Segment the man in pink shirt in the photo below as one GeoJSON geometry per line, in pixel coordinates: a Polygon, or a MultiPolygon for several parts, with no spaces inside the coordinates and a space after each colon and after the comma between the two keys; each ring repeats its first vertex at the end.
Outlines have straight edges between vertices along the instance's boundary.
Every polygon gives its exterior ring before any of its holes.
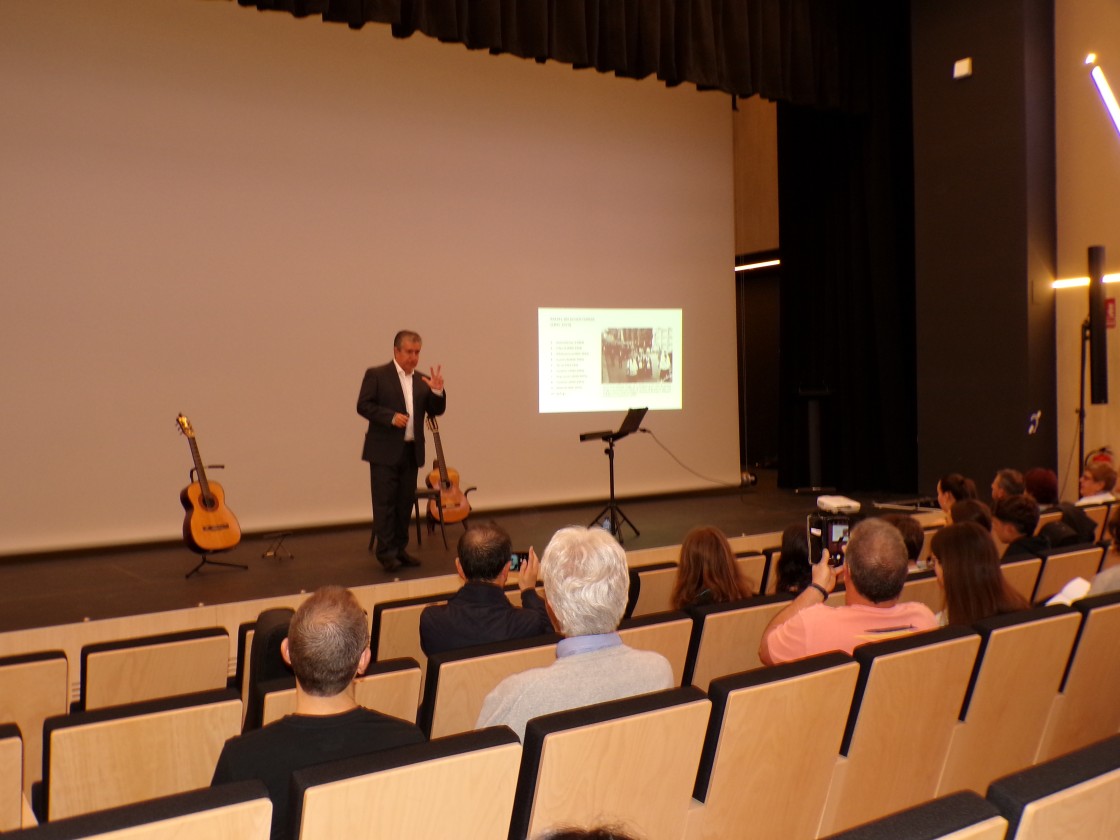
{"type": "Polygon", "coordinates": [[[830,567],[826,550],[821,562],[814,565],[811,584],[773,618],[764,633],[758,654],[765,664],[775,664],[831,651],[851,653],[856,646],[911,632],[934,629],[938,626],[933,613],[923,604],[898,601],[908,571],[908,556],[901,533],[892,525],[880,519],[868,519],[853,528],[845,554],[844,566],[830,567]],[[829,607],[823,603],[836,585],[838,577],[845,577],[845,606],[829,607]]]}

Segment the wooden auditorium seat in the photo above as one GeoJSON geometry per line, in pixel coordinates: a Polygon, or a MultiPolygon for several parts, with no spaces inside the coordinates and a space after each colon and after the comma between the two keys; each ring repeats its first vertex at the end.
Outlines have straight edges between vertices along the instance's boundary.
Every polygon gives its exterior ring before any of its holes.
{"type": "Polygon", "coordinates": [[[754,597],[733,602],[693,607],[685,611],[692,617],[695,624],[683,681],[706,691],[711,679],[763,667],[758,652],[763,633],[770,620],[782,610],[793,598],[792,594],[785,593],[777,595],[754,597]]]}
{"type": "Polygon", "coordinates": [[[486,695],[506,676],[550,664],[554,661],[558,635],[552,634],[478,646],[435,654],[429,658],[418,725],[431,739],[468,731],[474,729],[486,695]]]}
{"type": "Polygon", "coordinates": [[[767,560],[766,572],[764,578],[764,585],[759,594],[771,595],[776,593],[777,589],[778,576],[778,570],[781,556],[781,552],[780,548],[769,549],[765,556],[767,560]]]}
{"type": "Polygon", "coordinates": [[[920,838],[924,840],[1004,840],[1009,823],[992,803],[973,791],[963,791],[939,798],[830,836],[824,840],[898,840],[902,838],[920,838]]]}
{"type": "Polygon", "coordinates": [[[9,835],[22,840],[166,840],[266,840],[270,833],[272,805],[263,782],[252,780],[176,794],[55,821],[9,835]]]}
{"type": "Polygon", "coordinates": [[[1057,593],[1073,578],[1080,577],[1091,581],[1099,569],[1104,555],[1104,546],[1094,545],[1074,550],[1058,550],[1046,552],[1036,588],[1031,599],[1033,603],[1042,603],[1057,593]]]}
{"type": "Polygon", "coordinates": [[[194,789],[208,785],[225,741],[240,732],[241,702],[235,690],[228,689],[53,717],[44,722],[43,781],[43,811],[49,821],[194,789]]]}
{"type": "Polygon", "coordinates": [[[494,727],[297,770],[293,775],[291,805],[292,837],[307,840],[326,838],[350,838],[354,840],[435,840],[458,837],[482,840],[505,840],[508,834],[522,749],[514,733],[506,727],[494,727]]]}
{"type": "Polygon", "coordinates": [[[1071,837],[1080,840],[1112,840],[1120,835],[1120,736],[1114,736],[1063,756],[997,780],[989,788],[987,797],[1009,821],[1008,840],[1064,840],[1071,837]]]}
{"type": "Polygon", "coordinates": [[[717,840],[744,835],[808,840],[815,837],[843,735],[845,719],[857,679],[858,665],[845,653],[832,653],[713,680],[708,690],[712,708],[687,821],[686,840],[717,840]]]}
{"type": "Polygon", "coordinates": [[[23,784],[23,742],[19,727],[13,723],[0,724],[0,833],[21,827],[22,822],[23,784]]]}
{"type": "Polygon", "coordinates": [[[1039,519],[1038,524],[1034,533],[1038,535],[1045,526],[1062,520],[1063,511],[1059,509],[1055,509],[1041,512],[1039,519]]]}
{"type": "Polygon", "coordinates": [[[291,668],[283,661],[280,645],[287,636],[289,626],[295,610],[285,607],[266,609],[260,613],[248,641],[248,650],[241,691],[243,706],[243,731],[260,728],[263,717],[263,694],[259,685],[276,679],[291,676],[291,668]]]}
{"type": "Polygon", "coordinates": [[[638,573],[640,581],[639,595],[631,617],[635,618],[650,614],[664,612],[672,609],[671,600],[672,592],[677,576],[677,564],[665,562],[633,569],[638,573]]]}
{"type": "Polygon", "coordinates": [[[728,540],[733,552],[737,554],[758,553],[766,554],[781,545],[782,537],[782,530],[757,534],[734,536],[728,535],[728,540]]]}
{"type": "Polygon", "coordinates": [[[980,646],[980,637],[969,628],[947,627],[857,647],[853,654],[860,671],[837,762],[822,816],[821,834],[839,831],[933,799],[980,646]]]}
{"type": "Polygon", "coordinates": [[[950,747],[938,789],[939,796],[967,788],[982,793],[993,779],[1029,766],[1037,753],[1049,712],[1058,693],[1081,620],[1080,613],[1063,606],[1037,608],[987,619],[974,625],[981,638],[981,648],[950,747]]]}
{"type": "Polygon", "coordinates": [[[1120,592],[1113,592],[1076,601],[1072,606],[1082,617],[1077,639],[1058,695],[1049,713],[1045,729],[1035,761],[1044,761],[1073,750],[1081,748],[1120,731],[1120,658],[1116,652],[1116,643],[1120,636],[1120,592]]]}
{"type": "Polygon", "coordinates": [[[624,619],[620,624],[618,632],[624,644],[634,649],[654,651],[664,656],[672,667],[675,684],[680,685],[683,677],[693,626],[693,619],[684,611],[671,611],[629,619],[624,619]]]}
{"type": "Polygon", "coordinates": [[[23,773],[24,794],[30,794],[31,786],[41,778],[42,764],[43,722],[50,717],[68,712],[70,692],[67,657],[59,650],[0,658],[0,722],[11,722],[18,726],[23,737],[24,768],[23,773]]]}
{"type": "Polygon", "coordinates": [[[407,658],[415,660],[421,668],[421,686],[424,681],[427,668],[427,658],[420,645],[419,625],[421,612],[429,605],[444,604],[453,593],[446,592],[440,594],[391,600],[375,604],[372,616],[371,641],[370,645],[373,661],[407,658]]]}
{"type": "Polygon", "coordinates": [[[739,568],[754,594],[762,594],[767,584],[768,572],[770,568],[770,561],[766,554],[756,552],[736,555],[736,562],[739,568]]]}
{"type": "Polygon", "coordinates": [[[197,630],[161,634],[88,645],[81,650],[81,707],[87,710],[224,688],[228,685],[229,635],[222,627],[197,630]]]}
{"type": "Polygon", "coordinates": [[[648,840],[678,840],[682,837],[711,706],[707,697],[695,687],[676,688],[537,717],[527,723],[509,838],[535,837],[544,830],[566,825],[621,823],[648,840]]]}
{"type": "Polygon", "coordinates": [[[943,591],[934,571],[930,570],[922,570],[910,574],[904,584],[899,600],[905,602],[917,602],[925,604],[934,613],[940,612],[944,605],[944,598],[943,591]]]}
{"type": "MultiPolygon", "coordinates": [[[[417,715],[420,696],[421,671],[417,661],[408,658],[371,662],[366,672],[355,680],[354,687],[355,700],[360,706],[415,723],[417,715]]],[[[262,727],[296,711],[295,676],[262,683],[263,705],[262,727]]]]}
{"type": "Polygon", "coordinates": [[[1001,564],[1001,571],[1008,584],[1026,600],[1029,604],[1037,586],[1043,562],[1040,558],[1033,557],[1025,559],[1013,560],[1001,564]]]}
{"type": "Polygon", "coordinates": [[[1095,539],[1099,541],[1107,539],[1107,521],[1111,505],[1107,504],[1088,505],[1082,509],[1089,518],[1098,526],[1095,535],[1095,539]]]}

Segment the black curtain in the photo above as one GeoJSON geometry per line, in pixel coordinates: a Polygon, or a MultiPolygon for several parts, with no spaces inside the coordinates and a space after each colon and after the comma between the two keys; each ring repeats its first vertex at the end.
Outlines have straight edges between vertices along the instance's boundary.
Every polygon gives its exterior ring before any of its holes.
{"type": "Polygon", "coordinates": [[[747,97],[758,94],[766,98],[813,106],[861,110],[866,104],[863,64],[867,21],[867,0],[239,0],[240,5],[285,12],[301,17],[314,15],[358,29],[368,22],[391,25],[394,36],[405,38],[418,32],[439,40],[540,61],[552,60],[631,78],[655,77],[670,85],[685,83],[747,97]]]}
{"type": "Polygon", "coordinates": [[[917,452],[913,181],[908,4],[876,0],[867,4],[866,53],[867,109],[859,114],[817,109],[782,102],[778,104],[780,233],[782,260],[781,315],[782,351],[780,377],[782,428],[779,481],[783,487],[808,484],[808,399],[821,401],[822,482],[846,492],[877,490],[913,492],[917,485],[917,452]]]}

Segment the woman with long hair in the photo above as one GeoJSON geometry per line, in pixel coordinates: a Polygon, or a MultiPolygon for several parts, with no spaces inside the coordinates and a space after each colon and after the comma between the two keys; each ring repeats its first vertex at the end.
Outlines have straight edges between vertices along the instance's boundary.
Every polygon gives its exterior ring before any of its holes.
{"type": "Polygon", "coordinates": [[[933,535],[931,547],[935,571],[943,589],[945,605],[941,618],[943,624],[970,625],[985,618],[1029,608],[1029,602],[1008,584],[1001,571],[998,552],[990,534],[975,522],[963,522],[946,526],[933,535]]]}
{"type": "Polygon", "coordinates": [[[749,597],[754,594],[750,585],[741,572],[727,538],[719,529],[708,526],[693,528],[686,536],[681,547],[677,578],[672,595],[673,609],[715,603],[725,603],[749,597]]]}

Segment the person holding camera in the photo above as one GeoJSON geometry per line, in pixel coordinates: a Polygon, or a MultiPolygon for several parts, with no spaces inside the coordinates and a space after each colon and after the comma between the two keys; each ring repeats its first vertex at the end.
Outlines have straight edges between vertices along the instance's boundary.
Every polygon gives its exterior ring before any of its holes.
{"type": "Polygon", "coordinates": [[[425,655],[476,645],[548,634],[555,632],[544,603],[535,588],[539,574],[539,561],[532,548],[518,570],[522,607],[515,607],[507,597],[504,589],[511,567],[512,552],[510,536],[493,521],[473,525],[460,536],[455,564],[464,585],[444,604],[425,607],[420,616],[420,641],[425,655]]]}
{"type": "Polygon", "coordinates": [[[880,519],[867,519],[853,528],[845,552],[837,566],[826,548],[813,568],[811,584],[771,620],[763,635],[759,653],[762,662],[771,665],[832,651],[851,653],[856,646],[913,632],[934,629],[939,625],[936,618],[925,604],[898,601],[908,573],[908,556],[903,538],[896,527],[880,519]],[[824,603],[841,578],[845,583],[845,606],[830,607],[824,603]]]}

